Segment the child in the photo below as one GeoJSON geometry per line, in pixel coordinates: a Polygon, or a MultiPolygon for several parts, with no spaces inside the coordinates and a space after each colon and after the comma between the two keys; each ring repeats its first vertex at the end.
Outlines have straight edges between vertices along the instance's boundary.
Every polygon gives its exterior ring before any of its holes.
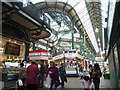
{"type": "Polygon", "coordinates": [[[83,73],[83,79],[85,77],[87,73],[86,72],[85,70],[83,73]]]}
{"type": "Polygon", "coordinates": [[[84,78],[84,82],[83,80],[82,85],[84,86],[84,90],[89,90],[89,88],[91,84],[89,76],[85,76],[84,78]]]}

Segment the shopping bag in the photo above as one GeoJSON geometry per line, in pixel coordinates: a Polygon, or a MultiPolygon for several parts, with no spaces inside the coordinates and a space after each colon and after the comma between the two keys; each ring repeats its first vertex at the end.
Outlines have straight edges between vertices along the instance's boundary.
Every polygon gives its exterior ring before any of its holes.
{"type": "Polygon", "coordinates": [[[57,80],[55,84],[56,88],[57,87],[61,85],[60,80],[57,80]]]}
{"type": "Polygon", "coordinates": [[[44,85],[46,88],[50,88],[51,83],[51,79],[49,75],[46,77],[45,83],[44,81],[44,85]]]}
{"type": "Polygon", "coordinates": [[[65,76],[64,80],[67,84],[67,78],[65,76]]]}
{"type": "Polygon", "coordinates": [[[18,86],[23,86],[23,83],[21,79],[17,79],[19,80],[17,82],[18,86]]]}

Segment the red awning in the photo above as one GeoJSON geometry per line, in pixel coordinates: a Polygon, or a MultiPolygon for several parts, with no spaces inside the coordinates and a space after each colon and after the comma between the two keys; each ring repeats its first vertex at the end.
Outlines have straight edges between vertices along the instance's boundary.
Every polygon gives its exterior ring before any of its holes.
{"type": "Polygon", "coordinates": [[[48,51],[47,50],[39,49],[41,50],[37,50],[29,51],[29,53],[41,52],[45,52],[48,53],[48,51]]]}

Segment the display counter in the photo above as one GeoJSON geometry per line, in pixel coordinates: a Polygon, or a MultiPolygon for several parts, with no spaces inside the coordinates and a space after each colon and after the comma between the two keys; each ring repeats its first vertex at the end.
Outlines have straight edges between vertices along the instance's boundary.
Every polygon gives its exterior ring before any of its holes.
{"type": "Polygon", "coordinates": [[[20,69],[16,68],[10,67],[12,68],[3,68],[2,73],[2,81],[4,85],[4,86],[3,90],[8,90],[14,88],[15,88],[16,82],[18,78],[19,70],[20,69]]]}
{"type": "Polygon", "coordinates": [[[110,79],[110,74],[103,74],[105,80],[106,79],[110,79]]]}
{"type": "Polygon", "coordinates": [[[104,79],[110,79],[110,73],[109,69],[107,69],[105,70],[103,75],[104,79]]]}

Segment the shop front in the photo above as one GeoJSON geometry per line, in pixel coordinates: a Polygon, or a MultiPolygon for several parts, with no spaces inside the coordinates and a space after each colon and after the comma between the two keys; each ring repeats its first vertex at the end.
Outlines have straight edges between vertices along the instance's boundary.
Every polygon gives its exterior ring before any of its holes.
{"type": "Polygon", "coordinates": [[[29,58],[30,60],[34,60],[35,61],[39,64],[42,59],[46,65],[47,63],[48,65],[48,51],[47,50],[39,49],[41,50],[37,50],[29,51],[29,58]]]}
{"type": "Polygon", "coordinates": [[[25,47],[24,43],[13,39],[4,37],[0,37],[0,71],[2,75],[2,81],[0,82],[2,85],[1,89],[8,89],[15,88],[16,80],[18,79],[19,69],[19,63],[23,61],[21,60],[24,60],[25,52],[25,47]]]}
{"type": "Polygon", "coordinates": [[[0,40],[2,40],[0,43],[0,57],[1,55],[0,60],[1,61],[10,62],[8,61],[13,62],[21,60],[24,60],[25,52],[25,43],[23,42],[18,41],[10,38],[6,38],[2,37],[0,40]]]}
{"type": "Polygon", "coordinates": [[[106,52],[107,52],[106,56],[106,60],[108,59],[109,64],[110,74],[111,88],[117,88],[117,90],[119,90],[120,88],[120,21],[119,23],[120,19],[120,2],[114,2],[111,0],[110,0],[109,5],[109,14],[108,23],[108,27],[107,34],[104,36],[106,36],[105,39],[106,43],[104,44],[106,45],[105,48],[106,52]]]}

